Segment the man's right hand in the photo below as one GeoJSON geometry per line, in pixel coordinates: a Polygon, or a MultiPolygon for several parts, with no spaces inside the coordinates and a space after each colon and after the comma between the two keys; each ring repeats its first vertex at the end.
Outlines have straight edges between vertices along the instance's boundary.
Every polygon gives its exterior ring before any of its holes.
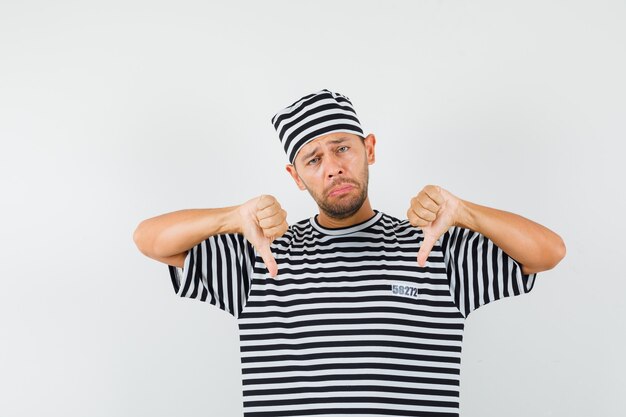
{"type": "Polygon", "coordinates": [[[281,236],[288,230],[287,217],[287,212],[281,207],[276,198],[271,195],[262,195],[252,199],[238,207],[241,223],[241,232],[250,243],[254,246],[261,256],[266,266],[271,277],[276,277],[278,270],[277,264],[270,249],[270,245],[273,240],[281,236]]]}

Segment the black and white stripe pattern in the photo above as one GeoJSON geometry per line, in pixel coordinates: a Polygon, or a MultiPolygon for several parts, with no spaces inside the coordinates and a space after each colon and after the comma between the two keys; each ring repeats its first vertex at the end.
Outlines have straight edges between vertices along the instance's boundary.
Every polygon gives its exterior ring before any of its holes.
{"type": "Polygon", "coordinates": [[[423,238],[421,229],[412,227],[407,219],[401,220],[376,210],[375,215],[365,222],[345,228],[329,229],[322,227],[315,216],[291,225],[284,235],[273,241],[271,248],[278,265],[278,277],[270,278],[260,256],[238,235],[219,235],[189,251],[182,274],[170,266],[175,291],[178,295],[204,300],[234,314],[239,325],[244,417],[319,416],[357,416],[361,417],[386,416],[458,417],[462,342],[465,319],[470,311],[491,301],[532,290],[535,274],[523,277],[519,265],[487,239],[453,227],[435,244],[424,267],[418,265],[415,259],[423,238]],[[478,269],[467,259],[487,253],[478,269]],[[217,270],[220,263],[234,265],[229,269],[217,270]],[[236,264],[240,264],[241,275],[232,275],[236,264]],[[255,255],[252,270],[248,269],[249,256],[255,255]],[[461,301],[474,296],[478,293],[478,302],[461,301]],[[478,292],[470,283],[481,279],[478,292]],[[212,271],[209,279],[196,271],[212,271]],[[486,245],[486,252],[480,252],[476,245],[486,245]],[[228,304],[226,300],[240,300],[239,304],[228,304]],[[246,293],[246,282],[252,285],[246,293]]]}
{"type": "Polygon", "coordinates": [[[534,284],[536,274],[523,274],[519,263],[510,257],[489,239],[483,235],[468,229],[452,226],[441,238],[442,244],[445,248],[444,253],[444,260],[450,280],[451,291],[454,295],[456,304],[465,317],[481,306],[504,297],[514,296],[529,292],[534,284]]]}
{"type": "Polygon", "coordinates": [[[223,234],[212,236],[194,247],[187,254],[182,272],[174,266],[168,265],[173,286],[177,295],[207,302],[238,318],[244,306],[249,293],[254,259],[256,255],[254,248],[241,234],[223,234]]]}
{"type": "Polygon", "coordinates": [[[346,132],[365,137],[354,108],[349,98],[341,94],[324,89],[314,93],[306,95],[274,115],[271,120],[272,124],[278,133],[281,143],[292,165],[299,150],[307,143],[320,136],[335,132],[346,132]]]}

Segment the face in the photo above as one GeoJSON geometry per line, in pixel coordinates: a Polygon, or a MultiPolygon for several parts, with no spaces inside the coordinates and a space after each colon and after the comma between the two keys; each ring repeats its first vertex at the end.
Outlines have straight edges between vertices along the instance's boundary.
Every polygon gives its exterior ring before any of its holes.
{"type": "Polygon", "coordinates": [[[293,165],[287,165],[286,169],[292,176],[301,190],[307,190],[316,202],[320,209],[329,217],[340,219],[346,218],[357,212],[367,198],[369,168],[369,164],[374,163],[374,152],[375,138],[373,134],[368,135],[364,140],[354,134],[338,132],[319,137],[305,145],[297,154],[293,165]],[[339,186],[351,186],[347,190],[340,192],[331,192],[339,186]]]}

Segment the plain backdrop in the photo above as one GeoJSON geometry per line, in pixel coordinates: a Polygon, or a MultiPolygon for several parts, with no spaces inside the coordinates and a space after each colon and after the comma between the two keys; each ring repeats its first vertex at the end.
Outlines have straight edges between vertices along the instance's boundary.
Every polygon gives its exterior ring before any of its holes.
{"type": "Polygon", "coordinates": [[[233,1],[3,1],[0,5],[0,208],[2,284],[0,291],[0,416],[200,416],[235,417],[243,415],[237,322],[215,306],[175,296],[166,265],[141,255],[131,236],[141,220],[178,209],[233,206],[261,194],[273,194],[287,211],[289,224],[315,215],[318,209],[307,191],[300,191],[285,169],[288,161],[270,121],[276,112],[306,94],[326,88],[351,98],[366,132],[376,134],[376,163],[370,166],[369,194],[372,207],[403,219],[412,197],[428,184],[438,184],[460,198],[519,214],[556,231],[566,242],[567,255],[556,268],[539,273],[532,293],[497,301],[474,312],[466,321],[461,376],[460,408],[462,417],[541,416],[611,417],[622,415],[625,382],[624,231],[625,194],[623,190],[626,106],[626,4],[622,1],[233,1]]]}

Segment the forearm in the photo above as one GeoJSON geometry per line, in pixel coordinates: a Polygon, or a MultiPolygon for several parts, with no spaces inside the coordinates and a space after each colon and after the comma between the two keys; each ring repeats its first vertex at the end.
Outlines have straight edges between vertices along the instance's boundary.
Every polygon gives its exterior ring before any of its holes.
{"type": "Polygon", "coordinates": [[[238,210],[239,205],[220,208],[186,209],[164,214],[142,221],[135,230],[133,237],[136,244],[142,253],[150,257],[168,257],[184,252],[211,236],[219,234],[232,233],[241,233],[238,210]]]}
{"type": "Polygon", "coordinates": [[[516,214],[492,208],[461,200],[457,221],[456,225],[465,228],[478,232],[490,239],[507,254],[523,266],[522,272],[526,274],[551,269],[565,256],[565,246],[561,237],[549,229],[537,223],[516,214]]]}

